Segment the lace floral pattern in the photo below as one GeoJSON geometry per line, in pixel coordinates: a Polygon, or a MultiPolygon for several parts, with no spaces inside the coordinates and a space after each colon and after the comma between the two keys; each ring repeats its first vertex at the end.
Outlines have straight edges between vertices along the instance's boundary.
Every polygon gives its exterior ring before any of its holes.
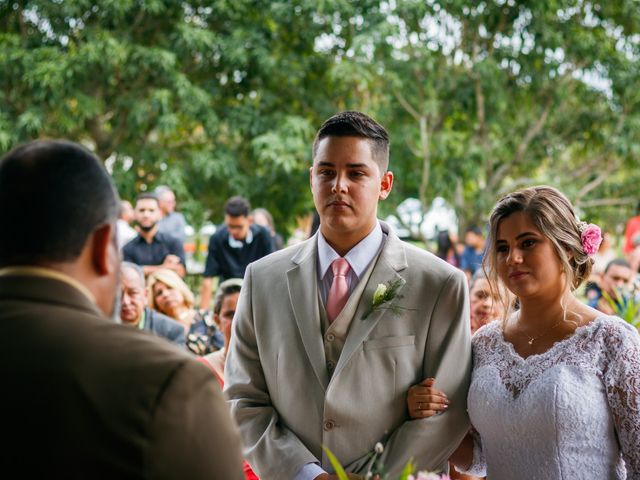
{"type": "MultiPolygon", "coordinates": [[[[471,420],[481,437],[488,474],[493,478],[540,478],[541,474],[553,478],[563,478],[570,474],[581,476],[602,472],[592,478],[621,478],[640,479],[640,336],[634,328],[616,317],[601,316],[586,326],[578,328],[572,336],[554,345],[546,352],[523,359],[504,338],[499,322],[494,322],[480,329],[473,338],[474,371],[468,401],[471,420]]],[[[471,470],[477,474],[483,470],[483,460],[476,454],[471,470]]]]}

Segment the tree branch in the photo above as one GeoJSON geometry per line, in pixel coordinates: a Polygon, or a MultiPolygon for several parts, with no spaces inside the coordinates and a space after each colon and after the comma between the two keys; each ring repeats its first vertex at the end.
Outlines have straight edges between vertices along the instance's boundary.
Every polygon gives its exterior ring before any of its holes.
{"type": "Polygon", "coordinates": [[[637,197],[624,197],[620,198],[605,198],[588,200],[584,201],[577,200],[573,203],[578,207],[583,208],[587,208],[607,206],[630,205],[635,205],[637,202],[637,197]]]}
{"type": "Polygon", "coordinates": [[[419,124],[420,128],[420,136],[422,155],[422,174],[419,194],[421,203],[424,209],[427,210],[427,198],[426,194],[429,183],[430,175],[430,159],[429,136],[427,118],[423,116],[420,120],[419,124]]]}
{"type": "Polygon", "coordinates": [[[533,139],[540,133],[544,126],[549,115],[553,102],[553,98],[551,95],[545,103],[544,107],[537,120],[528,130],[516,150],[515,158],[513,163],[517,164],[521,163],[528,148],[533,139]]]}
{"type": "Polygon", "coordinates": [[[614,170],[618,168],[618,163],[614,161],[609,161],[604,168],[596,177],[596,178],[589,182],[580,189],[575,196],[575,201],[579,201],[583,198],[590,192],[595,189],[603,183],[610,175],[614,170]]]}
{"type": "Polygon", "coordinates": [[[394,95],[404,109],[419,123],[422,116],[412,106],[400,92],[394,89],[394,95]]]}

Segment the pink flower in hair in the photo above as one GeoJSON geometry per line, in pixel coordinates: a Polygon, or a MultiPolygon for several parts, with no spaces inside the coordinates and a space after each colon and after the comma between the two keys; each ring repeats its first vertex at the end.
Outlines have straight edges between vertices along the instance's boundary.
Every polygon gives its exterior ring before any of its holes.
{"type": "Polygon", "coordinates": [[[593,224],[586,224],[581,230],[581,241],[584,252],[589,256],[593,255],[597,252],[602,241],[602,236],[601,229],[597,225],[593,224]]]}

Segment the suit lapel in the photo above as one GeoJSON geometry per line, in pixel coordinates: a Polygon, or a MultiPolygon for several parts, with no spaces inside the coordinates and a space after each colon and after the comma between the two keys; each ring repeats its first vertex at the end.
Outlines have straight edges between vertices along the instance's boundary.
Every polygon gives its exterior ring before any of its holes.
{"type": "Polygon", "coordinates": [[[311,365],[318,380],[325,390],[328,383],[328,376],[326,366],[319,312],[316,259],[317,255],[317,239],[315,235],[304,244],[298,253],[292,259],[294,267],[287,272],[287,279],[289,296],[299,331],[311,365]]]}
{"type": "Polygon", "coordinates": [[[370,276],[353,319],[339,360],[332,378],[337,378],[340,372],[347,364],[354,353],[361,345],[382,318],[393,315],[388,309],[383,308],[373,311],[366,319],[362,318],[370,307],[377,284],[386,284],[399,280],[401,284],[397,291],[399,296],[406,282],[400,272],[407,267],[406,257],[403,244],[384,222],[380,222],[387,237],[386,241],[370,276]]]}

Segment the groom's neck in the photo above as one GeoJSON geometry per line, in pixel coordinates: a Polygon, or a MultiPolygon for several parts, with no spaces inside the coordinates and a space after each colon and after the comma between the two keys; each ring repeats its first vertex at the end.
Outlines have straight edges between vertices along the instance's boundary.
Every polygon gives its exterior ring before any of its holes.
{"type": "Polygon", "coordinates": [[[362,232],[363,231],[355,232],[336,231],[328,228],[319,228],[326,241],[333,249],[337,253],[342,257],[343,257],[353,248],[371,233],[377,224],[377,221],[370,230],[362,232]]]}

